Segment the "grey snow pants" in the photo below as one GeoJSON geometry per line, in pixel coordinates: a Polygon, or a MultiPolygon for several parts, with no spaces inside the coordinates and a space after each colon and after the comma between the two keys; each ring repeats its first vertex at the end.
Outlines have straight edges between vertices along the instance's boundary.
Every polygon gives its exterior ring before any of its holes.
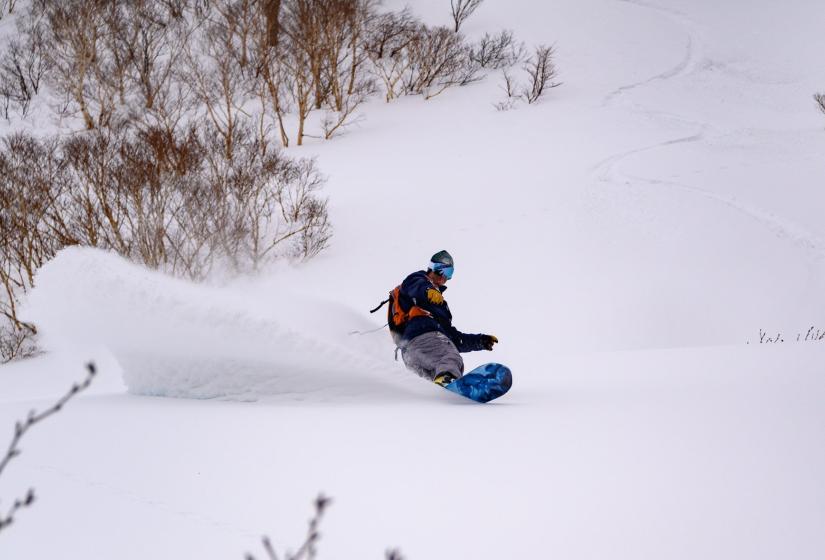
{"type": "Polygon", "coordinates": [[[445,334],[437,331],[432,331],[420,335],[412,339],[402,349],[402,358],[406,366],[421,376],[432,381],[437,374],[449,373],[457,378],[462,376],[464,369],[464,363],[455,345],[445,334]]]}

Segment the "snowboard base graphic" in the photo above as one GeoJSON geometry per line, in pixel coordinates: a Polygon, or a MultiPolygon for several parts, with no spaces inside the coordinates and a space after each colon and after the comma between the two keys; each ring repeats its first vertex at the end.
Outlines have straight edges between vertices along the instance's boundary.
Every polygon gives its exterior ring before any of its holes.
{"type": "Polygon", "coordinates": [[[494,363],[487,363],[476,368],[443,387],[448,390],[480,403],[485,403],[493,400],[507,393],[512,385],[512,375],[510,369],[502,364],[494,363]]]}

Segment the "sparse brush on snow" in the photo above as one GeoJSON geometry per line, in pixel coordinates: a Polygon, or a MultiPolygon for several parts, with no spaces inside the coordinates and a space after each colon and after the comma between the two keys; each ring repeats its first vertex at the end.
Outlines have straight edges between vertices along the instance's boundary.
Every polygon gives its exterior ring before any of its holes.
{"type": "MultiPolygon", "coordinates": [[[[316,557],[317,553],[316,545],[320,539],[320,522],[332,499],[321,494],[314,500],[314,516],[310,519],[306,538],[295,553],[287,553],[285,557],[288,560],[297,560],[312,559],[316,557]]],[[[262,541],[263,547],[269,560],[278,560],[278,556],[268,536],[263,536],[262,541]]],[[[251,554],[247,553],[246,560],[256,560],[256,557],[251,554]]]]}
{"type": "MultiPolygon", "coordinates": [[[[11,461],[21,454],[20,444],[24,435],[35,425],[60,411],[67,402],[76,395],[89,387],[96,374],[96,366],[91,362],[87,366],[87,375],[84,381],[73,385],[68,392],[49,408],[39,413],[32,409],[24,421],[18,421],[15,425],[13,437],[5,454],[0,460],[0,477],[11,461]]],[[[22,509],[30,507],[36,499],[34,488],[30,488],[23,497],[17,498],[5,512],[0,511],[0,532],[7,528],[15,521],[15,517],[22,509]]]]}
{"type": "Polygon", "coordinates": [[[819,93],[818,93],[814,95],[814,99],[816,102],[820,110],[824,113],[825,113],[825,94],[819,93]]]}
{"type": "Polygon", "coordinates": [[[560,82],[556,81],[558,73],[554,60],[555,50],[553,46],[538,45],[535,49],[534,54],[524,62],[522,69],[526,77],[525,83],[520,82],[508,69],[503,70],[503,89],[506,95],[506,99],[493,105],[499,110],[513,109],[518,101],[523,101],[529,104],[535,104],[550,89],[560,86],[560,82]]]}
{"type": "MultiPolygon", "coordinates": [[[[770,334],[766,331],[759,329],[759,344],[766,344],[783,343],[789,340],[799,342],[819,342],[825,340],[825,329],[821,329],[814,326],[812,326],[806,330],[804,334],[800,332],[794,337],[787,339],[783,333],[778,332],[774,335],[770,334]]],[[[749,340],[747,344],[751,344],[749,340]]]]}
{"type": "Polygon", "coordinates": [[[471,49],[470,55],[482,68],[495,70],[510,67],[521,61],[524,55],[524,44],[516,41],[512,31],[505,30],[493,35],[486,33],[471,49]]]}
{"type": "MultiPolygon", "coordinates": [[[[320,522],[326,510],[332,502],[332,499],[322,494],[314,500],[314,513],[312,518],[310,519],[306,538],[295,553],[285,553],[284,560],[311,560],[317,557],[317,550],[316,546],[321,537],[320,528],[320,522]]],[[[262,544],[268,560],[278,560],[280,558],[275,550],[269,537],[265,536],[262,539],[262,544]]],[[[385,560],[403,560],[399,550],[393,549],[385,551],[385,560]]],[[[245,554],[246,560],[256,560],[256,557],[250,553],[245,554]]]]}

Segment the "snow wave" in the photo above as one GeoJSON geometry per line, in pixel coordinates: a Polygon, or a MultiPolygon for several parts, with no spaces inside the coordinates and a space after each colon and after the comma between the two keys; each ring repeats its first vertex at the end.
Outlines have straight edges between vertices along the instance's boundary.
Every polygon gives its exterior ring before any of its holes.
{"type": "Polygon", "coordinates": [[[262,297],[235,289],[198,285],[143,268],[108,252],[77,247],[63,250],[40,270],[24,313],[39,326],[47,350],[83,344],[105,344],[119,360],[130,393],[191,398],[223,398],[249,400],[275,395],[296,399],[334,399],[375,395],[389,384],[397,384],[401,376],[385,375],[394,368],[386,339],[346,336],[352,329],[365,330],[375,326],[347,308],[277,289],[276,294],[262,297]],[[307,332],[307,317],[327,316],[325,327],[316,333],[307,332]]]}

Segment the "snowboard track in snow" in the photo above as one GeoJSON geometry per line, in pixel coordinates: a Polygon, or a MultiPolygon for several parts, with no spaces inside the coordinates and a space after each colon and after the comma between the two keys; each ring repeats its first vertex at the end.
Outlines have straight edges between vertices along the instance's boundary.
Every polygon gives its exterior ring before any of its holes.
{"type": "MultiPolygon", "coordinates": [[[[719,194],[694,186],[662,179],[623,174],[617,170],[619,165],[632,157],[666,148],[705,141],[710,124],[686,119],[680,115],[647,109],[634,103],[633,110],[654,120],[670,119],[699,129],[690,134],[639,148],[628,150],[609,157],[591,167],[591,173],[599,182],[619,185],[633,183],[675,189],[692,196],[699,196],[715,203],[719,203],[757,222],[778,237],[787,240],[795,246],[806,251],[813,262],[821,262],[825,257],[825,240],[803,227],[788,220],[754,206],[745,204],[735,198],[719,194]]],[[[706,64],[698,65],[699,57],[697,53],[701,44],[695,23],[683,12],[640,0],[619,0],[617,1],[657,12],[680,25],[687,35],[687,40],[684,54],[679,62],[667,70],[640,81],[618,87],[606,95],[601,107],[607,107],[630,92],[658,81],[665,81],[693,74],[699,71],[717,68],[734,78],[753,83],[777,85],[773,82],[757,79],[747,73],[735,71],[724,64],[706,58],[706,64]]],[[[736,130],[727,134],[736,136],[744,131],[736,130]]]]}

